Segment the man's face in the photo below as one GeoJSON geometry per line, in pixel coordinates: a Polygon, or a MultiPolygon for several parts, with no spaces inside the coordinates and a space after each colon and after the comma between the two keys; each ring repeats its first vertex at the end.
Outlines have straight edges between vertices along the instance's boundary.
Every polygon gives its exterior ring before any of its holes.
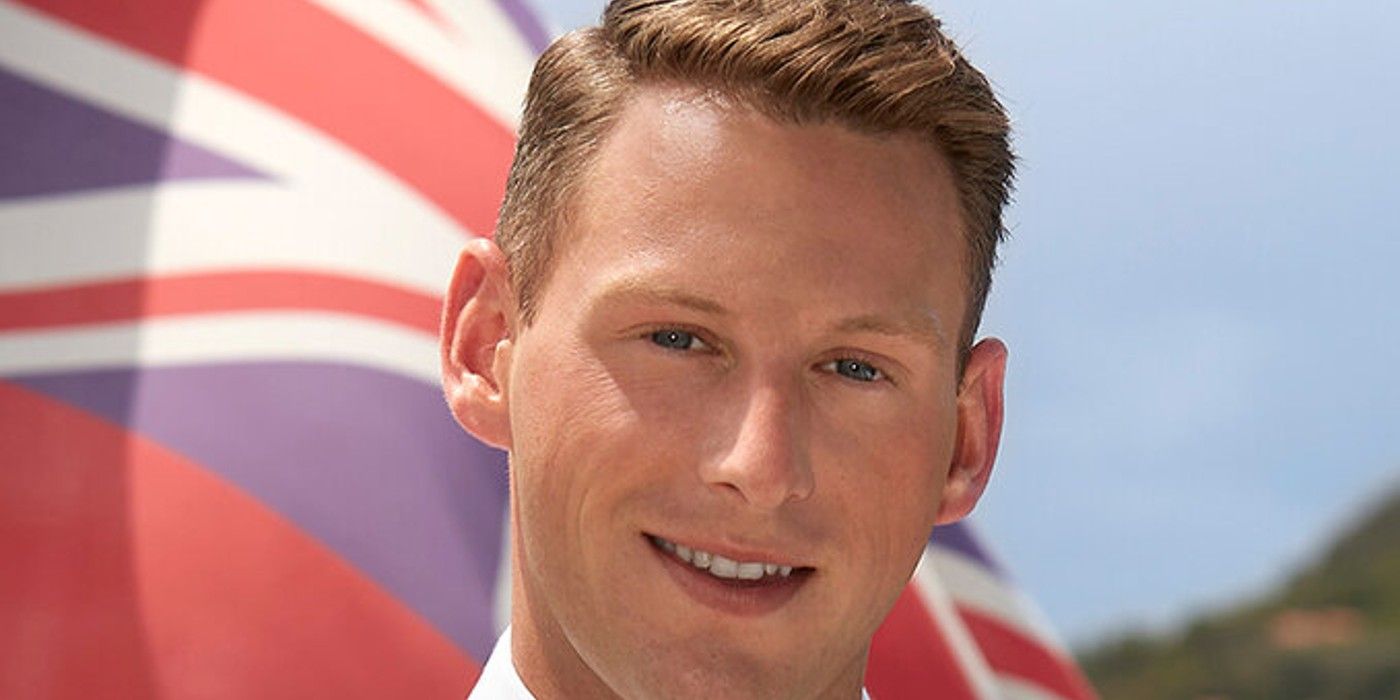
{"type": "Polygon", "coordinates": [[[502,382],[509,412],[513,514],[516,525],[516,629],[532,638],[555,669],[577,663],[579,689],[597,680],[630,697],[815,697],[859,686],[870,637],[911,573],[933,523],[957,440],[956,340],[966,304],[964,257],[954,185],[941,160],[914,139],[862,135],[838,126],[789,126],[682,90],[648,89],[628,104],[589,174],[531,324],[514,337],[502,382]]]}

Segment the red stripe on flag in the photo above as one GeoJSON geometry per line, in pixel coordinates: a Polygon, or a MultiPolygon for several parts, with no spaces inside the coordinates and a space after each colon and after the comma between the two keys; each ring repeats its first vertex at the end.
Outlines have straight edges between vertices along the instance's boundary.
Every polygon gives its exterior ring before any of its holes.
{"type": "Polygon", "coordinates": [[[965,606],[958,606],[958,613],[994,671],[1038,686],[1067,700],[1095,700],[1097,695],[1076,664],[1037,641],[995,618],[965,606]]]}
{"type": "Polygon", "coordinates": [[[0,330],[126,321],[140,318],[204,313],[272,309],[300,309],[330,311],[382,319],[436,336],[442,300],[437,297],[386,284],[326,273],[267,271],[230,271],[225,272],[126,279],[0,295],[0,330]]]}
{"type": "Polygon", "coordinates": [[[0,583],[0,696],[72,699],[98,697],[302,698],[307,697],[370,698],[462,697],[480,668],[421,618],[291,524],[178,454],[66,404],[0,381],[0,444],[5,445],[6,469],[0,469],[0,551],[5,551],[6,571],[0,583]]]}
{"type": "Polygon", "coordinates": [[[0,697],[75,700],[82,698],[157,698],[157,681],[146,641],[125,513],[128,495],[123,463],[130,442],[120,430],[84,431],[75,410],[0,380],[0,439],[6,464],[0,470],[0,553],[5,569],[0,578],[0,697]]]}
{"type": "Polygon", "coordinates": [[[85,0],[19,0],[143,53],[199,72],[264,101],[339,140],[397,175],[477,235],[491,235],[513,153],[512,132],[445,83],[354,27],[309,2],[298,0],[172,0],[139,3],[85,0]]]}
{"type": "Polygon", "coordinates": [[[929,610],[925,606],[911,585],[905,588],[874,637],[866,673],[866,684],[874,700],[938,697],[942,700],[977,700],[975,692],[929,610]]]}

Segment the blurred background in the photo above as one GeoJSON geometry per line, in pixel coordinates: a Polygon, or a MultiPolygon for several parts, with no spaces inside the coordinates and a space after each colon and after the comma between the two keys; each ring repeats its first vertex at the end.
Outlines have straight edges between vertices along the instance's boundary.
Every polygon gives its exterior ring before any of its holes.
{"type": "MultiPolygon", "coordinates": [[[[440,405],[433,361],[437,300],[461,237],[490,231],[529,62],[554,33],[594,22],[603,3],[591,0],[0,0],[0,450],[0,694],[9,697],[154,697],[461,696],[500,625],[504,460],[460,435],[440,405]]],[[[1086,697],[1059,636],[1106,698],[1400,698],[1400,311],[1400,230],[1400,174],[1399,5],[1383,2],[1012,2],[960,0],[930,4],[975,63],[989,74],[1013,117],[1020,163],[1017,198],[983,330],[1012,347],[1007,428],[997,474],[970,530],[947,532],[926,560],[942,577],[916,604],[952,619],[991,609],[1039,655],[999,658],[984,629],[968,623],[985,666],[967,671],[969,697],[1086,697]]]]}

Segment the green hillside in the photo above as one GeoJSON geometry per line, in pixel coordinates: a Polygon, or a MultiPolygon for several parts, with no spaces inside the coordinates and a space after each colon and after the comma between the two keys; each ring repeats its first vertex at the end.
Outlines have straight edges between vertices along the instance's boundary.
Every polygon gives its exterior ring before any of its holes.
{"type": "Polygon", "coordinates": [[[1398,490],[1367,518],[1337,541],[1320,560],[1296,575],[1280,589],[1237,607],[1200,617],[1180,632],[1167,635],[1129,635],[1081,653],[1079,659],[1105,700],[1265,700],[1400,700],[1400,494],[1398,490]]]}

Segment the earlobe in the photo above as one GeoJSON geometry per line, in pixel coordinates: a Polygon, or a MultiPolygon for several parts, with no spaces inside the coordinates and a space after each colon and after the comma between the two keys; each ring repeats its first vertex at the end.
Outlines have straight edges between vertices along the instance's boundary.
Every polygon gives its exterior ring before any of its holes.
{"type": "Polygon", "coordinates": [[[985,489],[993,468],[999,445],[1004,415],[1004,382],[1007,359],[1007,348],[999,339],[989,338],[978,342],[970,351],[957,398],[958,425],[956,445],[945,483],[936,519],[938,525],[960,520],[971,512],[985,489]]]}
{"type": "Polygon", "coordinates": [[[457,423],[480,440],[502,449],[510,449],[508,384],[514,310],[504,256],[492,240],[479,238],[469,242],[460,254],[444,304],[440,343],[440,360],[444,394],[457,423]]]}

